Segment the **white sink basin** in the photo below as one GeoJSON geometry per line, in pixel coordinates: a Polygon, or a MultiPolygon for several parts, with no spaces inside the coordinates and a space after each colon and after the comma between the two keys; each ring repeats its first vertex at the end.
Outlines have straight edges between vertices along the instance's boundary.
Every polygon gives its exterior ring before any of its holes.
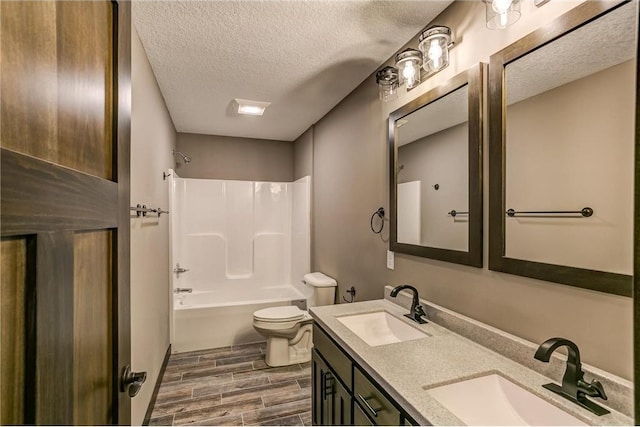
{"type": "Polygon", "coordinates": [[[342,323],[370,346],[377,346],[428,337],[429,335],[408,324],[385,311],[379,311],[377,312],[336,317],[336,319],[342,323]]]}
{"type": "Polygon", "coordinates": [[[588,425],[546,401],[497,374],[491,374],[480,377],[430,389],[425,387],[427,392],[467,425],[564,425],[581,426],[588,425]]]}

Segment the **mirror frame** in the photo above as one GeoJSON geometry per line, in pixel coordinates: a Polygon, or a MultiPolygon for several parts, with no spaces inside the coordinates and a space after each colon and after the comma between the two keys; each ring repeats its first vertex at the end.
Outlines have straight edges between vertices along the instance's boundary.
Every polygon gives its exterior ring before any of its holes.
{"type": "Polygon", "coordinates": [[[496,271],[568,285],[628,297],[632,297],[632,275],[627,275],[510,258],[505,256],[505,166],[506,128],[505,123],[506,105],[506,96],[504,88],[506,87],[505,68],[509,63],[541,47],[598,18],[631,0],[626,0],[613,4],[608,1],[599,1],[591,0],[577,6],[547,25],[533,32],[494,54],[490,58],[489,81],[488,85],[489,129],[489,269],[496,271]]]}
{"type": "Polygon", "coordinates": [[[483,180],[482,156],[483,140],[483,83],[486,64],[480,63],[470,69],[460,73],[442,84],[427,92],[391,113],[388,122],[388,133],[390,184],[390,250],[395,252],[477,267],[483,267],[483,180]],[[395,144],[395,122],[425,106],[440,99],[468,84],[468,157],[468,209],[469,213],[468,234],[468,251],[462,251],[431,247],[397,242],[397,148],[395,144]]]}

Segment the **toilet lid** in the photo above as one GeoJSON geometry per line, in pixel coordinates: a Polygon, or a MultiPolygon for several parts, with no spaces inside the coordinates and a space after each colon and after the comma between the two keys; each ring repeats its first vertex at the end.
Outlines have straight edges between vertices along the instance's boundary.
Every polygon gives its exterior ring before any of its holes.
{"type": "Polygon", "coordinates": [[[259,310],[254,313],[254,319],[262,321],[275,322],[286,322],[298,320],[303,318],[304,312],[296,306],[281,306],[277,307],[272,307],[259,310]]]}

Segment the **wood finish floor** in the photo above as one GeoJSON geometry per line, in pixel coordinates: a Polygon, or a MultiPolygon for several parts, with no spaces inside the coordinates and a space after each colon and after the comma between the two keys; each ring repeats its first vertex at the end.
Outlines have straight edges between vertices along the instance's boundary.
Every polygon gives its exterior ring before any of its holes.
{"type": "Polygon", "coordinates": [[[172,354],[163,377],[149,425],[258,425],[304,426],[311,425],[311,363],[274,368],[268,367],[264,361],[265,342],[199,351],[172,354]]]}

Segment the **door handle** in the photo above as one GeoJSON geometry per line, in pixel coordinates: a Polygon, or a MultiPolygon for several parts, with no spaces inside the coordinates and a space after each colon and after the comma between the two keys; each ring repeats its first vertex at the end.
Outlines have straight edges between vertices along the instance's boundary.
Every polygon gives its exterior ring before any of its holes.
{"type": "Polygon", "coordinates": [[[123,392],[128,391],[129,396],[134,397],[138,394],[143,384],[146,380],[147,376],[147,372],[133,372],[130,365],[126,365],[121,376],[120,391],[123,392]]]}
{"type": "Polygon", "coordinates": [[[332,395],[333,393],[333,378],[330,372],[323,372],[322,374],[323,380],[322,378],[323,384],[323,393],[322,391],[323,400],[326,400],[328,396],[332,395]]]}

